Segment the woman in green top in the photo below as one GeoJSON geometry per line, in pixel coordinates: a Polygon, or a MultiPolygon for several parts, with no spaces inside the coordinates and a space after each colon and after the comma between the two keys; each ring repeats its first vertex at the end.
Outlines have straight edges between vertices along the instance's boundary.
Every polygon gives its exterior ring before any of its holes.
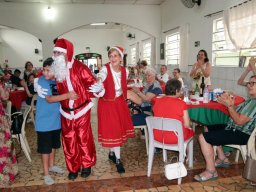
{"type": "Polygon", "coordinates": [[[227,168],[230,164],[228,160],[225,156],[221,146],[229,144],[246,145],[249,138],[255,127],[256,123],[256,75],[251,76],[249,82],[246,83],[248,94],[251,97],[243,103],[239,105],[235,110],[234,105],[234,100],[231,96],[226,93],[218,97],[217,101],[222,104],[226,106],[229,112],[230,119],[226,125],[217,125],[208,132],[203,133],[199,135],[199,141],[203,155],[205,159],[206,163],[206,170],[200,174],[196,175],[194,179],[201,182],[202,181],[214,180],[218,178],[216,167],[223,167],[227,168]],[[214,155],[213,146],[217,146],[217,152],[218,158],[214,161],[214,155]]]}

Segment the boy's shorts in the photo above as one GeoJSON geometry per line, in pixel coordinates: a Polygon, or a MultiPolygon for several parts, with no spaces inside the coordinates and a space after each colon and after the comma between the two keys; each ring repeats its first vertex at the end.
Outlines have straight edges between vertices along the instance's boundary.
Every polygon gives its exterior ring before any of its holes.
{"type": "Polygon", "coordinates": [[[57,130],[56,130],[45,132],[37,132],[37,141],[38,147],[37,152],[41,154],[50,154],[52,151],[52,149],[56,149],[60,148],[61,145],[60,136],[61,129],[57,130]]]}

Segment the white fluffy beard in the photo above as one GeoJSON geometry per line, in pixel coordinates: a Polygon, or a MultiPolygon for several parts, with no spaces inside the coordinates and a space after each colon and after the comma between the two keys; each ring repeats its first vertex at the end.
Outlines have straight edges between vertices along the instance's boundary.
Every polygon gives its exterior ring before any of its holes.
{"type": "Polygon", "coordinates": [[[53,57],[54,61],[53,65],[52,63],[52,67],[56,80],[59,82],[63,82],[66,78],[68,74],[68,68],[67,68],[65,59],[63,55],[61,55],[57,57],[53,57]]]}

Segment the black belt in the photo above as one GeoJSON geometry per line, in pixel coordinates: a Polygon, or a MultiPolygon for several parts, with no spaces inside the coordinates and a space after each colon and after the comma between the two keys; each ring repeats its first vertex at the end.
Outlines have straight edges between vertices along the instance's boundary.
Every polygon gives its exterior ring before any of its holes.
{"type": "Polygon", "coordinates": [[[88,100],[86,101],[80,105],[74,108],[68,108],[62,107],[63,110],[74,111],[84,106],[90,102],[90,100],[88,100]]]}

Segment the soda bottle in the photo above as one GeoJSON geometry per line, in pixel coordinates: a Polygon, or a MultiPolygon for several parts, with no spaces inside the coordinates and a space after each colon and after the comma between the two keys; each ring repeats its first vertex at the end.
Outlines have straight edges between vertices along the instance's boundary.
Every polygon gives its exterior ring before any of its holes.
{"type": "Polygon", "coordinates": [[[203,95],[203,103],[208,103],[209,101],[209,92],[208,87],[205,87],[203,95]]]}

